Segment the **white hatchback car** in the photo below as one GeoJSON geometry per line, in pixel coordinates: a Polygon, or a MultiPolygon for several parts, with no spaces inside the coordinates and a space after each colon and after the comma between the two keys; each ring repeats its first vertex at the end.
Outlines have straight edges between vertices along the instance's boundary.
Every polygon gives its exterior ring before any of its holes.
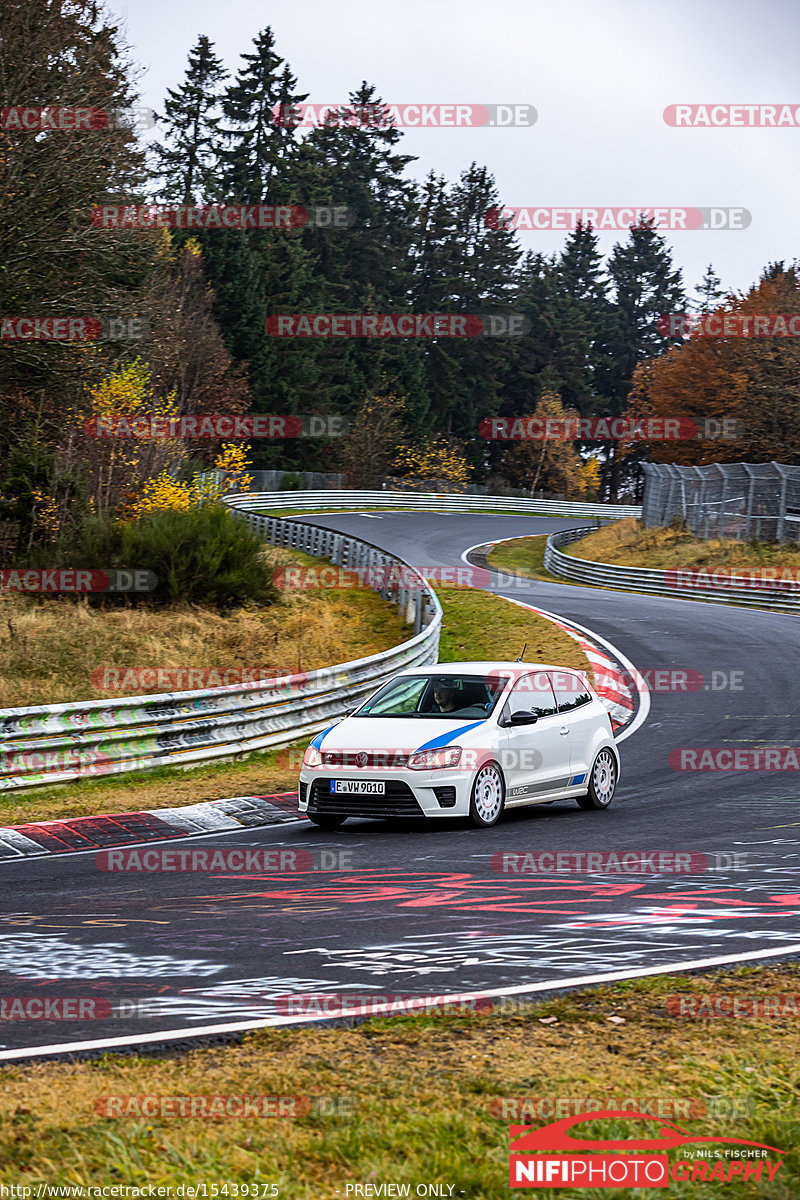
{"type": "Polygon", "coordinates": [[[571,668],[516,662],[462,662],[407,669],[394,677],[342,720],[316,736],[306,750],[300,775],[299,807],[315,824],[328,829],[338,828],[347,818],[470,817],[475,825],[492,826],[506,809],[572,798],[584,809],[605,809],[611,804],[619,776],[620,762],[608,713],[585,675],[571,668]]]}

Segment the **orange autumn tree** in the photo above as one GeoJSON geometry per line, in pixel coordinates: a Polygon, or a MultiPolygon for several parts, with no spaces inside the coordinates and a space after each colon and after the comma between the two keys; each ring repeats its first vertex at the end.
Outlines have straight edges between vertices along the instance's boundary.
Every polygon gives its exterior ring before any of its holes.
{"type": "MultiPolygon", "coordinates": [[[[684,342],[656,358],[643,362],[636,370],[625,416],[632,420],[649,417],[689,419],[703,426],[707,418],[719,422],[729,418],[742,423],[743,433],[735,439],[652,442],[650,448],[652,461],[688,464],[734,461],[797,461],[800,451],[800,337],[713,337],[691,334],[684,342]]],[[[800,313],[800,277],[793,267],[764,278],[745,295],[731,296],[713,312],[722,318],[727,313],[755,315],[800,313]]],[[[636,445],[630,444],[622,449],[631,453],[636,445]]]]}
{"type": "Polygon", "coordinates": [[[400,476],[417,480],[428,480],[447,483],[453,491],[461,491],[467,486],[470,476],[470,468],[463,452],[463,444],[459,439],[443,436],[410,445],[401,445],[397,447],[393,468],[400,476]]]}
{"type": "MultiPolygon", "coordinates": [[[[501,461],[501,473],[512,485],[532,491],[541,489],[548,493],[558,493],[569,499],[579,498],[587,489],[598,486],[599,467],[585,469],[572,440],[552,439],[522,440],[513,444],[504,454],[501,461]]],[[[551,421],[561,424],[578,419],[579,413],[571,408],[565,408],[558,393],[552,390],[544,390],[531,416],[543,423],[551,421]]],[[[529,417],[522,417],[523,426],[529,417]]]]}

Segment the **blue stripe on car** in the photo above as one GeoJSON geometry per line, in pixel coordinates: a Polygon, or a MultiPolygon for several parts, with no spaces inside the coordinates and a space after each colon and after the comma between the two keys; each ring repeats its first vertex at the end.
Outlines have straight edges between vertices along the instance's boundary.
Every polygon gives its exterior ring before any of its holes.
{"type": "Polygon", "coordinates": [[[323,738],[336,726],[332,725],[317,735],[312,741],[310,745],[320,750],[323,738]]]}
{"type": "Polygon", "coordinates": [[[569,786],[579,785],[583,783],[586,777],[585,773],[574,776],[572,779],[569,786]]]}
{"type": "Polygon", "coordinates": [[[481,720],[473,722],[458,729],[434,738],[418,748],[414,753],[418,753],[424,751],[443,747],[462,734],[477,727],[485,722],[485,718],[481,720]]]}

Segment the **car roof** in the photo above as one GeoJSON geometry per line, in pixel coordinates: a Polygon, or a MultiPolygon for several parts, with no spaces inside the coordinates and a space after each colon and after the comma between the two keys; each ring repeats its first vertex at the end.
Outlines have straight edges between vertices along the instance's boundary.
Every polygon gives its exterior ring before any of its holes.
{"type": "Polygon", "coordinates": [[[580,674],[586,674],[588,669],[577,668],[554,664],[505,661],[473,661],[431,664],[406,668],[397,674],[444,676],[450,674],[472,673],[483,674],[500,670],[507,670],[516,672],[550,670],[561,672],[568,671],[580,674]]]}

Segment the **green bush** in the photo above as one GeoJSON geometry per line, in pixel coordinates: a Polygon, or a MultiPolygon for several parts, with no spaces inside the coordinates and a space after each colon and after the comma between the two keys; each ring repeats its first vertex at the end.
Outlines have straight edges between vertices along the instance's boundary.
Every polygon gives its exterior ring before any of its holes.
{"type": "Polygon", "coordinates": [[[158,510],[122,526],[119,566],[146,569],[155,573],[159,582],[151,598],[167,602],[180,601],[213,607],[223,611],[251,602],[270,605],[279,595],[271,579],[271,571],[262,554],[264,544],[259,535],[221,504],[206,504],[195,511],[158,510]]]}
{"type": "Polygon", "coordinates": [[[89,517],[72,536],[47,547],[33,548],[26,564],[33,567],[70,567],[97,570],[122,569],[142,569],[154,572],[158,581],[154,591],[146,593],[96,594],[87,598],[94,604],[113,602],[134,604],[186,602],[227,612],[248,602],[263,605],[274,603],[279,596],[271,577],[271,568],[264,560],[262,539],[222,504],[207,503],[197,510],[156,510],[125,524],[102,517],[89,517]]]}

